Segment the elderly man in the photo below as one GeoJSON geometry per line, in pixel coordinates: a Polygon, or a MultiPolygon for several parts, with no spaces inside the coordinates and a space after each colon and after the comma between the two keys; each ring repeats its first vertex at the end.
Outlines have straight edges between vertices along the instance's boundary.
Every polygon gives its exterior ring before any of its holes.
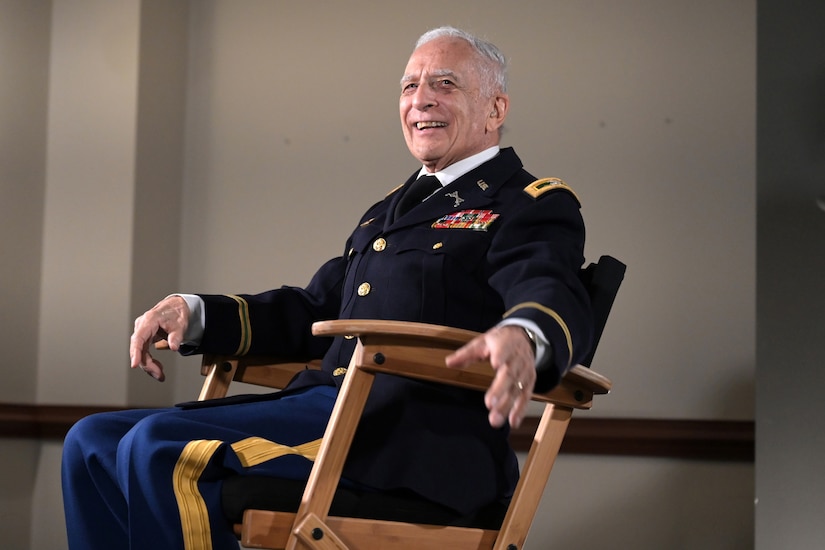
{"type": "Polygon", "coordinates": [[[577,276],[583,261],[584,228],[575,194],[557,178],[537,179],[524,170],[513,149],[499,149],[500,131],[509,110],[504,57],[494,45],[447,26],[421,36],[401,78],[400,117],[409,152],[424,165],[403,184],[365,212],[347,241],[342,256],[324,263],[306,288],[284,287],[257,295],[177,295],[168,297],[136,320],[130,348],[131,363],[161,381],[164,367],[149,354],[150,343],[166,337],[172,349],[187,353],[273,354],[298,360],[323,358],[323,370],[302,372],[280,393],[158,410],[136,410],[90,416],[73,427],[65,442],[63,476],[65,506],[71,548],[236,548],[237,544],[220,509],[221,480],[234,472],[305,480],[311,467],[311,451],[319,443],[355,344],[352,340],[314,338],[309,327],[315,320],[337,318],[401,319],[461,327],[483,333],[446,359],[455,369],[484,358],[497,370],[494,381],[485,395],[388,376],[377,377],[344,471],[346,483],[367,491],[402,491],[465,515],[510,496],[518,477],[517,460],[508,443],[508,425],[519,425],[533,388],[550,389],[588,350],[591,322],[587,295],[577,276]],[[291,454],[276,457],[279,443],[292,448],[291,454]]]}

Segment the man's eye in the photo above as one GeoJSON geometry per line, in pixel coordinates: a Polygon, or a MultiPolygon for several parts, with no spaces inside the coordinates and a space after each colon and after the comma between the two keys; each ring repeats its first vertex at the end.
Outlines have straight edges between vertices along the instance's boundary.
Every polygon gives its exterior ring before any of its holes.
{"type": "Polygon", "coordinates": [[[453,82],[449,79],[442,79],[438,81],[439,85],[444,86],[452,86],[453,84],[453,82]]]}
{"type": "Polygon", "coordinates": [[[412,83],[408,83],[402,87],[402,93],[407,93],[412,91],[417,88],[417,84],[412,83]]]}

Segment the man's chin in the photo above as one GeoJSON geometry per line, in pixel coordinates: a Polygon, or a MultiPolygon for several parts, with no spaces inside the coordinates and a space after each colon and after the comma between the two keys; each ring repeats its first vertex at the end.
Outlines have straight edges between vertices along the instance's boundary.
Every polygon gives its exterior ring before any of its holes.
{"type": "Polygon", "coordinates": [[[413,147],[409,149],[413,156],[426,166],[436,165],[441,159],[443,159],[446,153],[442,148],[432,147],[413,147]]]}

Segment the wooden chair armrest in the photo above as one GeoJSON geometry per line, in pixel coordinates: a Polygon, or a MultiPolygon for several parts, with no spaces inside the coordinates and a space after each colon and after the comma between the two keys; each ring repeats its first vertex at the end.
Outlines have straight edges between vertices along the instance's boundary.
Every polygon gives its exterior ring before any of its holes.
{"type": "MultiPolygon", "coordinates": [[[[240,356],[217,354],[203,354],[201,361],[201,374],[207,378],[199,396],[199,400],[218,398],[225,396],[232,381],[242,382],[275,389],[283,389],[287,384],[298,372],[308,369],[320,369],[320,361],[301,362],[287,361],[271,356],[240,356]]],[[[159,350],[169,350],[167,340],[162,340],[155,343],[155,348],[159,350]]]]}
{"type": "MultiPolygon", "coordinates": [[[[477,332],[446,326],[414,322],[364,319],[345,319],[315,322],[311,330],[315,336],[343,336],[359,338],[364,346],[366,362],[359,367],[374,373],[385,373],[484,391],[489,388],[495,372],[488,362],[476,363],[460,369],[446,367],[444,359],[451,353],[477,336],[477,332]]],[[[320,368],[320,361],[305,363],[286,362],[267,356],[236,356],[209,354],[203,356],[201,371],[204,376],[216,378],[215,382],[208,383],[210,389],[204,389],[201,398],[223,397],[230,381],[237,381],[279,389],[283,388],[296,373],[307,368],[320,368]]],[[[579,408],[590,408],[593,395],[609,393],[612,383],[605,377],[581,365],[576,365],[567,372],[560,385],[548,392],[532,394],[533,400],[579,408]]],[[[168,349],[168,344],[163,340],[155,345],[157,349],[168,349]]]]}
{"type": "Polygon", "coordinates": [[[375,335],[396,336],[400,338],[424,340],[428,343],[457,348],[464,344],[479,334],[473,331],[457,328],[417,322],[364,319],[341,319],[337,320],[318,321],[312,324],[312,334],[318,336],[357,336],[361,337],[375,335]]]}
{"type": "MultiPolygon", "coordinates": [[[[376,320],[347,320],[316,321],[313,325],[313,334],[320,336],[343,336],[358,337],[364,346],[364,362],[358,367],[373,372],[391,374],[485,391],[493,381],[494,371],[488,362],[473,364],[460,369],[446,367],[444,359],[453,351],[477,336],[476,332],[450,327],[415,322],[376,320]]],[[[533,400],[579,408],[589,408],[593,395],[609,393],[612,385],[607,378],[583,366],[575,365],[565,376],[560,385],[548,392],[532,395],[533,400]]]]}
{"type": "Polygon", "coordinates": [[[201,374],[208,377],[215,368],[229,373],[234,367],[232,380],[277,389],[283,389],[286,385],[298,372],[308,369],[320,369],[320,361],[302,362],[285,361],[274,357],[264,356],[238,356],[211,354],[207,354],[202,357],[201,374]]]}

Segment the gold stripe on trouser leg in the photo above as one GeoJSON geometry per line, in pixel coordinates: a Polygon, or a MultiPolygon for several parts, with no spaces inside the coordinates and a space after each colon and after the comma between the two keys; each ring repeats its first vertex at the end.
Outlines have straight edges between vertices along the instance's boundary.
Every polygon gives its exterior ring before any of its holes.
{"type": "MultiPolygon", "coordinates": [[[[197,485],[200,477],[209,461],[222,443],[216,440],[196,440],[188,443],[184,448],[173,472],[173,486],[180,514],[185,550],[208,550],[212,549],[211,538],[211,529],[206,505],[197,485]]],[[[315,460],[322,441],[320,438],[294,447],[283,445],[258,437],[250,437],[231,445],[243,466],[248,468],[285,455],[299,455],[311,461],[315,460]]]]}
{"type": "Polygon", "coordinates": [[[283,445],[258,437],[251,437],[246,439],[239,441],[231,445],[237,456],[244,467],[251,467],[276,458],[290,454],[295,455],[299,455],[311,461],[315,460],[322,441],[320,438],[294,447],[283,445]]]}
{"type": "Polygon", "coordinates": [[[196,440],[188,443],[184,448],[173,471],[173,487],[179,509],[185,550],[208,550],[212,549],[211,531],[207,507],[198,488],[198,481],[206,466],[222,442],[215,440],[196,440]]]}

